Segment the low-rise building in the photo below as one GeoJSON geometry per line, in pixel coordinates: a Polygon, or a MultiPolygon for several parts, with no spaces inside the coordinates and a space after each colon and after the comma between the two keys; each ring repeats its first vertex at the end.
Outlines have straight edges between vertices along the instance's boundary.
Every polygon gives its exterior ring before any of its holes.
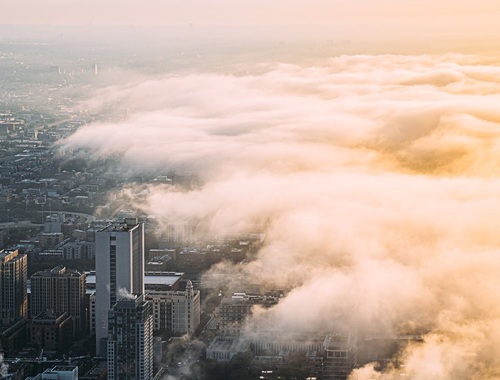
{"type": "Polygon", "coordinates": [[[355,337],[348,332],[336,332],[326,336],[323,345],[324,352],[323,373],[323,379],[328,380],[346,380],[353,369],[357,362],[356,341],[355,337]]]}
{"type": "Polygon", "coordinates": [[[228,335],[238,335],[247,317],[251,314],[252,308],[255,305],[260,305],[264,307],[268,307],[274,305],[278,302],[279,298],[275,296],[255,295],[243,293],[235,293],[230,297],[224,297],[219,308],[219,329],[224,333],[228,335]]]}
{"type": "Polygon", "coordinates": [[[154,330],[164,330],[173,333],[178,333],[182,334],[189,333],[193,333],[200,324],[200,292],[194,290],[191,281],[188,280],[184,291],[176,291],[146,290],[145,298],[153,303],[154,326],[154,330]]]}
{"type": "Polygon", "coordinates": [[[14,323],[13,323],[8,326],[0,326],[0,338],[1,348],[5,356],[10,356],[20,351],[25,347],[26,343],[26,330],[28,322],[24,319],[20,319],[14,323]]]}
{"type": "Polygon", "coordinates": [[[239,337],[229,336],[217,336],[210,344],[206,352],[206,358],[214,360],[221,362],[229,362],[236,354],[250,351],[250,342],[247,340],[239,337]]]}
{"type": "Polygon", "coordinates": [[[34,317],[28,326],[28,342],[40,348],[51,351],[55,351],[61,353],[65,352],[73,341],[73,326],[72,317],[65,312],[64,313],[56,314],[51,311],[45,311],[34,317]]]}
{"type": "Polygon", "coordinates": [[[78,366],[57,366],[46,370],[42,373],[30,379],[33,380],[78,380],[78,366]]]}

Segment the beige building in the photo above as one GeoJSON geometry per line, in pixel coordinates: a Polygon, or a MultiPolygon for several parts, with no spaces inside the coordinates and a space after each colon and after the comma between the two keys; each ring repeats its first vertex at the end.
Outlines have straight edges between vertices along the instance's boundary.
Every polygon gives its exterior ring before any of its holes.
{"type": "MultiPolygon", "coordinates": [[[[190,280],[186,285],[186,289],[182,290],[181,284],[182,273],[176,273],[146,272],[145,277],[145,299],[152,302],[153,306],[154,324],[154,331],[162,330],[182,334],[194,332],[200,323],[200,292],[193,289],[190,280]]],[[[90,332],[95,334],[96,328],[96,292],[94,291],[90,296],[89,302],[90,312],[90,332]]],[[[87,285],[91,293],[95,288],[95,277],[92,273],[87,276],[87,285]]]]}
{"type": "Polygon", "coordinates": [[[18,253],[18,250],[2,250],[0,253],[0,305],[1,321],[3,325],[8,325],[17,320],[23,318],[27,318],[28,314],[27,289],[27,255],[18,253]]]}
{"type": "Polygon", "coordinates": [[[193,333],[200,324],[200,292],[194,290],[191,281],[188,280],[185,291],[148,290],[146,290],[146,300],[151,301],[153,305],[154,327],[154,331],[163,330],[175,333],[193,333]]]}

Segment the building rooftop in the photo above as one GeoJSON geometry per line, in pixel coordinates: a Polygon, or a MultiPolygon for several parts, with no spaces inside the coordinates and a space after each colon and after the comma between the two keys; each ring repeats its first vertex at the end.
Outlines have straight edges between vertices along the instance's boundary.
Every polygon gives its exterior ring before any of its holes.
{"type": "Polygon", "coordinates": [[[75,270],[67,271],[66,267],[61,265],[53,268],[37,272],[31,276],[34,277],[45,277],[54,276],[59,277],[57,276],[72,277],[79,277],[83,274],[75,270]]]}
{"type": "Polygon", "coordinates": [[[60,365],[62,366],[56,366],[51,369],[48,369],[44,372],[48,373],[53,372],[73,372],[78,367],[74,366],[69,366],[71,365],[66,366],[60,365]]]}
{"type": "Polygon", "coordinates": [[[324,340],[323,345],[324,349],[326,350],[345,349],[353,347],[355,339],[353,337],[348,331],[336,331],[327,335],[324,340]]]}
{"type": "Polygon", "coordinates": [[[183,248],[179,253],[179,255],[206,255],[207,252],[204,250],[202,250],[194,248],[183,248]]]}
{"type": "Polygon", "coordinates": [[[0,261],[5,262],[12,260],[18,260],[25,256],[25,254],[19,254],[17,249],[13,250],[1,250],[0,253],[0,261]]]}
{"type": "MultiPolygon", "coordinates": [[[[144,285],[164,285],[173,286],[176,282],[180,280],[184,273],[174,272],[145,272],[144,281],[144,285]]],[[[86,272],[86,285],[95,285],[96,281],[96,277],[95,272],[86,272]]]]}
{"type": "Polygon", "coordinates": [[[139,304],[144,303],[144,298],[142,294],[139,295],[135,294],[129,294],[131,293],[124,295],[120,298],[118,300],[116,304],[116,308],[119,309],[135,309],[139,304]]]}
{"type": "Polygon", "coordinates": [[[139,223],[137,218],[127,218],[122,222],[115,222],[108,225],[100,230],[102,232],[126,232],[134,229],[139,223]]]}
{"type": "Polygon", "coordinates": [[[59,321],[59,320],[68,318],[68,314],[67,312],[59,313],[56,314],[53,310],[45,310],[34,317],[32,318],[32,322],[34,323],[38,322],[59,321]]]}
{"type": "Polygon", "coordinates": [[[250,344],[250,342],[246,340],[241,339],[238,337],[221,336],[217,336],[210,344],[207,349],[212,351],[223,352],[243,352],[247,350],[250,344]]]}

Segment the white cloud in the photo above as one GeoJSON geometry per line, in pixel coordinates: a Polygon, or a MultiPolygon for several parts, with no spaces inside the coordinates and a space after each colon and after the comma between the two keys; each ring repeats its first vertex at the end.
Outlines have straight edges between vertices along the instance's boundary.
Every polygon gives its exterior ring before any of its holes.
{"type": "MultiPolygon", "coordinates": [[[[200,188],[185,192],[152,185],[142,207],[150,214],[172,218],[196,218],[205,234],[248,232],[266,226],[266,243],[255,261],[232,270],[241,276],[250,275],[265,286],[287,286],[293,289],[279,305],[259,315],[284,328],[298,329],[308,325],[331,327],[339,323],[368,326],[381,332],[394,332],[410,324],[428,333],[423,344],[410,347],[404,355],[405,372],[415,379],[487,378],[498,369],[500,310],[498,276],[500,272],[498,220],[500,209],[500,152],[499,137],[500,67],[482,64],[477,57],[449,55],[441,56],[341,56],[314,67],[276,65],[263,75],[225,76],[212,74],[180,75],[110,88],[95,96],[89,106],[120,100],[134,108],[134,114],[127,122],[86,125],[63,143],[65,147],[85,146],[98,155],[123,154],[123,165],[134,164],[138,171],[178,168],[198,173],[204,180],[200,188]]],[[[358,379],[378,378],[393,379],[403,371],[394,369],[379,376],[367,367],[355,373],[358,379]]]]}

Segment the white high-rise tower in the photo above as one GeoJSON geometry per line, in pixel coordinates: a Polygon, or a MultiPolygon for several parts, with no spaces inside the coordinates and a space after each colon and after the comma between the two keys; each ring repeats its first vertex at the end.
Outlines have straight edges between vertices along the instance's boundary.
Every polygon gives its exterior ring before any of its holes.
{"type": "Polygon", "coordinates": [[[95,307],[96,353],[102,356],[106,355],[106,340],[108,336],[108,312],[121,297],[128,294],[144,294],[144,225],[132,217],[123,223],[113,223],[96,233],[96,302],[95,307]]]}

